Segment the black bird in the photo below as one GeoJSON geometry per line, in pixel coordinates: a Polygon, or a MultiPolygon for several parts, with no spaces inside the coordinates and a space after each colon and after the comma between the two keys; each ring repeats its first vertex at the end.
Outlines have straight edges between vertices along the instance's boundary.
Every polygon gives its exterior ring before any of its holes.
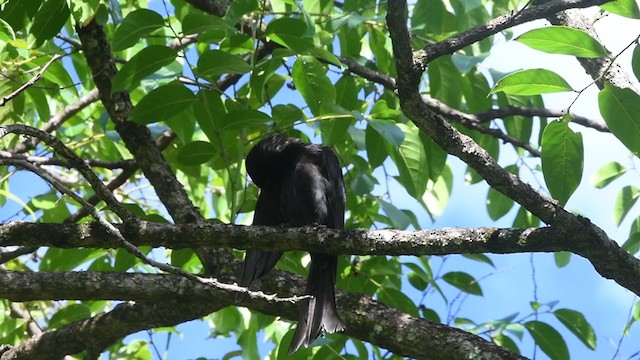
{"type": "MultiPolygon", "coordinates": [[[[297,138],[285,137],[280,134],[273,134],[256,144],[249,153],[246,160],[247,171],[253,181],[260,189],[255,211],[253,224],[271,226],[283,225],[294,227],[317,224],[340,229],[344,228],[345,198],[345,189],[341,169],[336,155],[331,148],[306,143],[297,138]]],[[[306,347],[323,332],[331,333],[343,330],[345,326],[336,311],[335,292],[337,256],[311,252],[311,262],[306,291],[312,297],[303,301],[296,330],[288,353],[296,351],[303,343],[306,347]]],[[[247,286],[273,268],[283,253],[254,250],[247,250],[240,285],[247,286]]]]}

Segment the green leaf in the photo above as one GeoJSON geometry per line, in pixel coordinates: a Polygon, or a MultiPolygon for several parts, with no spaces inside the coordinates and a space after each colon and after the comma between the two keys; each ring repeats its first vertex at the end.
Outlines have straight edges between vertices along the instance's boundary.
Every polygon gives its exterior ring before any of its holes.
{"type": "Polygon", "coordinates": [[[640,19],[640,10],[636,1],[637,0],[616,0],[600,5],[603,10],[625,17],[637,19],[640,19]]]}
{"type": "Polygon", "coordinates": [[[600,91],[598,98],[600,112],[606,123],[613,134],[632,152],[637,156],[640,156],[640,117],[637,116],[640,114],[640,96],[631,89],[621,89],[605,83],[605,88],[600,91]]]}
{"type": "Polygon", "coordinates": [[[560,268],[564,267],[569,264],[571,257],[572,252],[562,251],[560,252],[555,252],[554,255],[554,259],[557,267],[560,268]]]}
{"type": "MultiPolygon", "coordinates": [[[[429,213],[434,216],[439,216],[444,212],[452,191],[453,185],[453,174],[450,166],[445,163],[441,172],[435,182],[430,182],[428,188],[422,196],[421,200],[429,213]]],[[[433,163],[432,158],[429,158],[429,164],[433,163]]],[[[429,165],[429,169],[433,169],[433,167],[429,165]]]]}
{"type": "Polygon", "coordinates": [[[437,59],[429,64],[428,70],[430,92],[431,96],[454,108],[459,108],[462,97],[462,93],[460,90],[460,85],[462,81],[462,77],[459,71],[453,63],[450,56],[446,56],[437,59]]]}
{"type": "Polygon", "coordinates": [[[550,26],[548,27],[533,29],[514,39],[532,48],[549,53],[556,54],[563,54],[586,58],[595,58],[602,57],[607,55],[607,51],[599,42],[584,31],[563,26],[550,26]]]}
{"type": "Polygon", "coordinates": [[[545,93],[561,92],[568,91],[573,91],[570,85],[559,75],[549,70],[543,69],[531,69],[518,71],[501,78],[495,85],[489,93],[492,94],[499,92],[503,92],[507,94],[516,95],[537,95],[545,93]]]}
{"type": "Polygon", "coordinates": [[[539,321],[530,321],[524,324],[525,327],[531,335],[536,343],[542,350],[546,354],[553,360],[569,360],[570,358],[569,352],[566,344],[559,332],[546,323],[539,321]]]}
{"type": "Polygon", "coordinates": [[[250,72],[252,69],[251,65],[238,56],[230,54],[221,50],[209,50],[201,55],[198,61],[197,67],[200,75],[203,76],[217,77],[223,74],[244,74],[250,72]]]}
{"type": "Polygon", "coordinates": [[[473,260],[479,262],[485,263],[495,268],[495,264],[493,262],[487,255],[483,254],[462,254],[462,256],[468,259],[473,260]]]}
{"type": "Polygon", "coordinates": [[[510,211],[514,204],[514,200],[506,196],[492,187],[489,187],[486,203],[488,213],[491,219],[495,221],[501,218],[505,215],[510,211]]]}
{"type": "Polygon", "coordinates": [[[499,333],[492,337],[492,341],[497,344],[501,346],[511,350],[520,355],[520,351],[516,343],[508,336],[502,333],[499,333]]]}
{"type": "Polygon", "coordinates": [[[396,179],[402,184],[410,195],[418,200],[424,194],[429,177],[427,163],[427,156],[419,134],[419,130],[412,124],[406,124],[398,123],[397,125],[404,134],[404,139],[399,148],[392,147],[390,154],[399,171],[399,175],[396,179]]]}
{"type": "Polygon", "coordinates": [[[618,162],[609,162],[600,168],[594,175],[592,179],[592,183],[595,187],[600,189],[603,188],[619,177],[626,173],[627,169],[618,162]]]}
{"type": "Polygon", "coordinates": [[[250,131],[257,126],[261,126],[273,120],[270,116],[257,110],[245,109],[231,111],[225,115],[221,122],[221,131],[237,130],[246,129],[250,131]]]}
{"type": "Polygon", "coordinates": [[[463,272],[449,272],[441,276],[443,280],[462,291],[474,295],[483,296],[482,290],[479,284],[474,277],[467,273],[463,272]]]}
{"type": "Polygon", "coordinates": [[[237,307],[231,307],[231,306],[222,309],[211,314],[208,318],[211,323],[211,329],[213,330],[212,337],[221,336],[228,336],[231,332],[239,330],[243,325],[242,316],[237,307]]]}
{"type": "Polygon", "coordinates": [[[408,275],[408,279],[411,284],[417,289],[421,291],[424,291],[428,285],[431,279],[427,274],[418,264],[412,263],[405,263],[402,264],[412,270],[408,275]]]}
{"type": "Polygon", "coordinates": [[[3,42],[10,42],[14,40],[15,40],[15,33],[13,29],[9,23],[4,20],[0,18],[0,41],[3,42]]]}
{"type": "Polygon", "coordinates": [[[307,33],[308,28],[305,22],[297,18],[287,17],[274,19],[267,25],[266,34],[272,41],[298,53],[302,53],[314,47],[314,43],[303,35],[307,33]]]}
{"type": "Polygon", "coordinates": [[[542,167],[545,182],[552,196],[557,199],[563,207],[579,185],[582,177],[584,160],[584,152],[581,134],[573,132],[569,127],[569,121],[564,120],[562,121],[554,121],[548,124],[543,132],[541,157],[542,167]]]}
{"type": "Polygon", "coordinates": [[[309,56],[299,56],[293,65],[291,74],[296,88],[303,97],[312,113],[317,116],[321,115],[320,110],[321,103],[334,103],[336,93],[333,85],[326,74],[326,68],[317,60],[313,57],[309,56]]]}
{"type": "Polygon", "coordinates": [[[635,203],[636,203],[640,194],[640,189],[634,186],[624,186],[619,192],[615,202],[614,209],[614,221],[617,226],[619,226],[635,203]]]}
{"type": "Polygon", "coordinates": [[[197,99],[193,92],[180,83],[175,82],[156,88],[143,97],[134,108],[130,116],[131,121],[144,125],[167,120],[176,115],[180,114],[190,107],[197,99]]]}
{"type": "Polygon", "coordinates": [[[402,130],[392,121],[373,119],[367,120],[367,124],[375,129],[378,134],[380,134],[389,145],[395,147],[401,146],[405,136],[402,130]]]}
{"type": "Polygon", "coordinates": [[[164,25],[164,21],[161,15],[154,11],[142,8],[133,11],[126,16],[121,24],[117,27],[113,37],[112,46],[114,51],[120,51],[128,48],[134,45],[144,36],[163,26],[164,25]]]}
{"type": "Polygon", "coordinates": [[[384,303],[416,317],[420,315],[417,307],[413,301],[404,293],[395,289],[388,287],[381,287],[377,292],[377,299],[383,303],[384,303]]]}
{"type": "Polygon", "coordinates": [[[586,319],[584,315],[578,311],[567,309],[558,309],[553,312],[559,321],[565,326],[584,344],[591,350],[595,350],[597,344],[595,331],[586,319]]]}
{"type": "Polygon", "coordinates": [[[411,220],[407,214],[397,208],[396,206],[381,199],[377,199],[383,211],[391,221],[392,223],[391,225],[396,229],[407,229],[410,224],[411,226],[411,220]]]}
{"type": "Polygon", "coordinates": [[[55,329],[75,321],[91,317],[91,312],[90,308],[86,304],[80,303],[74,303],[62,308],[55,313],[50,319],[48,323],[50,329],[55,329]]]}
{"type": "Polygon", "coordinates": [[[118,72],[113,78],[111,94],[115,93],[119,91],[133,89],[143,79],[159,70],[163,67],[173,62],[177,55],[177,51],[168,47],[161,45],[151,45],[144,48],[130,59],[118,72]]]}
{"type": "Polygon", "coordinates": [[[199,165],[205,163],[210,160],[215,156],[219,154],[219,152],[213,144],[209,142],[203,141],[195,141],[185,145],[180,151],[178,155],[177,159],[181,164],[191,166],[199,165]]]}
{"type": "Polygon", "coordinates": [[[636,45],[634,48],[632,58],[632,70],[635,75],[636,79],[640,80],[640,45],[636,45]]]}
{"type": "Polygon", "coordinates": [[[38,11],[33,19],[33,23],[29,32],[36,38],[36,47],[39,47],[44,41],[53,37],[59,32],[69,17],[70,13],[66,0],[47,0],[38,11]]]}
{"type": "Polygon", "coordinates": [[[69,271],[74,269],[80,265],[105,253],[101,250],[92,249],[86,248],[64,249],[54,248],[49,248],[40,262],[39,271],[69,271]]]}
{"type": "Polygon", "coordinates": [[[213,15],[194,13],[188,13],[182,20],[183,27],[182,29],[184,34],[197,34],[213,30],[223,30],[221,31],[235,30],[226,21],[219,17],[213,15]]]}

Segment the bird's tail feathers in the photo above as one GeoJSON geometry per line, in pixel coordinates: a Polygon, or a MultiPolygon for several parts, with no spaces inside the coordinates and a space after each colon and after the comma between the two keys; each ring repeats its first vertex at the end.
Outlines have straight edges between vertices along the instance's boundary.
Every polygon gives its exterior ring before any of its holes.
{"type": "MultiPolygon", "coordinates": [[[[242,273],[240,277],[239,284],[241,286],[248,287],[256,280],[261,277],[274,267],[282,255],[282,252],[269,252],[258,250],[247,250],[246,253],[242,273]]],[[[236,296],[236,301],[240,301],[242,297],[240,294],[236,296]]]]}
{"type": "Polygon", "coordinates": [[[339,316],[337,312],[335,300],[335,283],[336,275],[337,257],[321,254],[312,254],[311,266],[307,284],[307,294],[312,297],[303,301],[296,330],[294,334],[289,350],[290,355],[303,345],[307,346],[324,332],[328,333],[332,333],[344,330],[345,325],[339,316]]]}

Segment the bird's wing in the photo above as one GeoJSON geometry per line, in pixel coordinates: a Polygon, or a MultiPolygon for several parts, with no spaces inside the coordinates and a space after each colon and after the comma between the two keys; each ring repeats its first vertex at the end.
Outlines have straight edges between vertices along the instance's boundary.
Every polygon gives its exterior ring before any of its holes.
{"type": "MultiPolygon", "coordinates": [[[[282,255],[282,252],[270,252],[250,249],[246,251],[245,261],[240,279],[239,284],[243,286],[248,286],[273,268],[282,255]]],[[[275,226],[282,224],[282,217],[280,213],[280,198],[278,193],[272,193],[261,189],[256,205],[254,214],[253,225],[275,226]]]]}
{"type": "Polygon", "coordinates": [[[338,158],[332,149],[327,147],[322,147],[321,156],[323,174],[328,182],[327,194],[328,202],[328,217],[326,225],[329,227],[341,229],[344,228],[345,206],[346,199],[344,182],[342,173],[338,158]]]}

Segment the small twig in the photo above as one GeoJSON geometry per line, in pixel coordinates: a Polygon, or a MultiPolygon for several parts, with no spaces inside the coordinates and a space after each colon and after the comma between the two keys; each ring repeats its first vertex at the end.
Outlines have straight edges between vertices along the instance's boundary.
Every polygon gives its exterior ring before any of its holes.
{"type": "Polygon", "coordinates": [[[39,80],[50,65],[55,61],[63,56],[59,54],[56,54],[44,65],[36,75],[16,90],[8,95],[4,96],[0,101],[0,106],[4,106],[8,102],[39,80]]]}
{"type": "Polygon", "coordinates": [[[37,250],[39,247],[35,246],[24,246],[12,251],[0,253],[0,265],[8,262],[20,256],[28,254],[33,252],[37,250]]]}
{"type": "Polygon", "coordinates": [[[138,219],[117,200],[113,194],[96,175],[88,164],[67,147],[65,144],[54,136],[41,130],[29,126],[16,124],[9,125],[0,127],[0,139],[9,133],[15,133],[32,136],[38,138],[52,148],[58,154],[70,162],[85,178],[96,192],[112,211],[114,211],[124,222],[134,222],[138,219]]]}
{"type": "MultiPolygon", "coordinates": [[[[0,150],[0,159],[10,159],[27,161],[37,166],[50,165],[60,166],[71,169],[75,167],[68,160],[51,157],[33,156],[17,154],[7,151],[0,150]]],[[[134,160],[109,161],[95,160],[86,160],[85,162],[91,167],[98,167],[112,170],[117,169],[127,169],[131,167],[135,167],[136,165],[134,160]]]]}

